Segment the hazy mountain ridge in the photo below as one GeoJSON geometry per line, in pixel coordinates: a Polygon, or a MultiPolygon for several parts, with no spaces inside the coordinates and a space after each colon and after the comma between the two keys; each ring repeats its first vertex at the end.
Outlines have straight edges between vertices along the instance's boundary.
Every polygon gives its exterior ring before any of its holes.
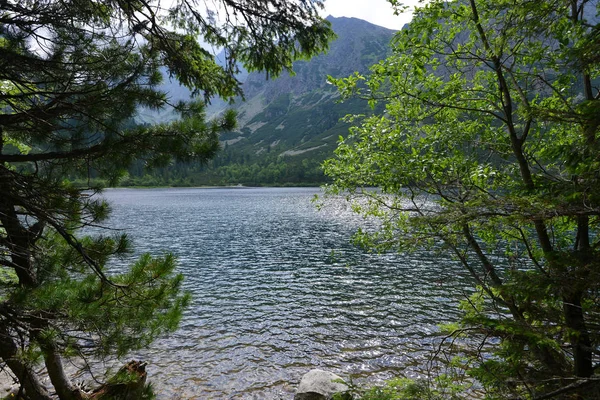
{"type": "MultiPolygon", "coordinates": [[[[275,164],[294,164],[294,175],[303,175],[308,164],[313,171],[310,176],[320,175],[319,164],[334,151],[339,136],[347,133],[348,125],[339,120],[348,113],[365,113],[370,111],[365,101],[354,99],[340,103],[336,88],[327,83],[327,76],[344,77],[351,75],[355,71],[366,72],[369,67],[388,55],[390,41],[396,32],[356,18],[328,18],[338,38],[331,43],[329,51],[308,61],[296,61],[293,66],[295,76],[285,73],[278,78],[267,80],[264,73],[242,71],[238,79],[243,80],[244,101],[238,100],[232,106],[216,98],[207,109],[208,117],[217,115],[230,106],[238,111],[238,130],[221,135],[223,150],[208,170],[198,171],[198,167],[190,166],[184,175],[194,174],[193,184],[245,183],[249,184],[297,182],[289,178],[275,177],[271,183],[250,175],[256,175],[256,170],[242,179],[237,179],[235,174],[224,173],[223,169],[236,164],[242,172],[242,166],[259,165],[258,169],[275,164]],[[207,181],[202,178],[203,174],[212,176],[207,181]]],[[[163,90],[170,92],[175,100],[185,96],[185,89],[175,83],[167,81],[163,85],[163,90]]],[[[169,119],[168,112],[163,112],[158,118],[169,119]]],[[[158,122],[154,118],[146,122],[158,122]]]]}
{"type": "Polygon", "coordinates": [[[265,81],[265,75],[260,73],[251,73],[244,82],[243,87],[247,100],[262,92],[269,98],[274,98],[284,92],[293,94],[297,96],[325,86],[327,74],[337,77],[347,76],[356,71],[365,72],[369,66],[381,59],[388,52],[388,45],[394,31],[374,25],[360,19],[343,17],[339,18],[327,17],[339,38],[332,42],[328,52],[317,56],[308,61],[295,61],[293,68],[296,76],[285,74],[274,80],[265,81]]]}

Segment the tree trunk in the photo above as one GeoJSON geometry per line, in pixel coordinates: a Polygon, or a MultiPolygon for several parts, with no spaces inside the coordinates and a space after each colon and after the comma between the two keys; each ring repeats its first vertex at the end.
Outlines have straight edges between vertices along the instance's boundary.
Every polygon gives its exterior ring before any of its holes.
{"type": "Polygon", "coordinates": [[[28,399],[33,400],[53,400],[45,387],[41,383],[32,368],[21,360],[18,355],[18,348],[5,326],[0,326],[0,357],[17,377],[21,385],[24,389],[28,399]]]}
{"type": "Polygon", "coordinates": [[[31,248],[32,242],[28,230],[21,223],[15,209],[15,205],[11,197],[12,189],[10,183],[11,180],[10,171],[0,165],[0,197],[0,226],[5,229],[6,237],[6,243],[10,253],[11,260],[20,283],[23,286],[30,287],[34,287],[38,285],[36,273],[31,261],[31,248]]]}
{"type": "Polygon", "coordinates": [[[50,379],[60,400],[82,400],[85,398],[79,388],[72,384],[71,380],[66,376],[60,355],[52,344],[43,347],[46,368],[50,379]]]}
{"type": "Polygon", "coordinates": [[[585,323],[585,319],[581,305],[581,295],[576,294],[563,297],[563,307],[566,327],[572,331],[570,335],[570,343],[572,348],[574,361],[573,370],[574,375],[580,378],[590,378],[593,374],[592,347],[588,331],[585,323]]]}

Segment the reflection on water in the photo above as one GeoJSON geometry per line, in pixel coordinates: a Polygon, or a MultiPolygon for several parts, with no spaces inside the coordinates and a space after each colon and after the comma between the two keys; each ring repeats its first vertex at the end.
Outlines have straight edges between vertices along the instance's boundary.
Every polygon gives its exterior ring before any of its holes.
{"type": "Polygon", "coordinates": [[[137,252],[174,252],[178,257],[180,270],[186,277],[185,288],[193,293],[193,302],[177,332],[156,342],[150,349],[139,355],[151,363],[149,372],[161,394],[158,398],[235,399],[289,399],[300,377],[311,368],[327,369],[340,374],[367,377],[371,380],[384,379],[401,373],[411,375],[432,347],[437,324],[456,318],[456,301],[467,283],[456,280],[463,273],[458,266],[426,255],[368,254],[349,245],[350,235],[362,221],[339,201],[318,212],[310,201],[318,189],[200,189],[108,190],[104,194],[113,205],[113,217],[108,225],[125,230],[133,240],[137,252]]]}

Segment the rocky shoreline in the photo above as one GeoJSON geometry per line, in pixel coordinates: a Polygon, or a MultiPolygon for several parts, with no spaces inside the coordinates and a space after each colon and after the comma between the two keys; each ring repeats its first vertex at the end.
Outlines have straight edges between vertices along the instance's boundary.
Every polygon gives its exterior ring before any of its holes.
{"type": "MultiPolygon", "coordinates": [[[[349,393],[350,388],[344,383],[341,377],[331,372],[318,369],[313,369],[306,373],[302,378],[298,386],[295,394],[293,400],[331,400],[336,393],[342,393],[342,399],[351,399],[352,397],[349,393]]],[[[0,399],[5,399],[10,398],[11,393],[15,393],[16,387],[14,381],[7,371],[0,370],[0,399]]]]}

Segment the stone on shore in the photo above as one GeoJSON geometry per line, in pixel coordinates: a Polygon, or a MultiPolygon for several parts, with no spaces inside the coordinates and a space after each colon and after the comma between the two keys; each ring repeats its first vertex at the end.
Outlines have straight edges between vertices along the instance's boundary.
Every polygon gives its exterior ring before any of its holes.
{"type": "Polygon", "coordinates": [[[349,393],[349,388],[346,384],[342,383],[342,378],[335,374],[330,372],[317,369],[313,369],[304,375],[297,389],[294,400],[332,400],[334,393],[343,393],[343,399],[351,399],[352,397],[349,393]]]}

